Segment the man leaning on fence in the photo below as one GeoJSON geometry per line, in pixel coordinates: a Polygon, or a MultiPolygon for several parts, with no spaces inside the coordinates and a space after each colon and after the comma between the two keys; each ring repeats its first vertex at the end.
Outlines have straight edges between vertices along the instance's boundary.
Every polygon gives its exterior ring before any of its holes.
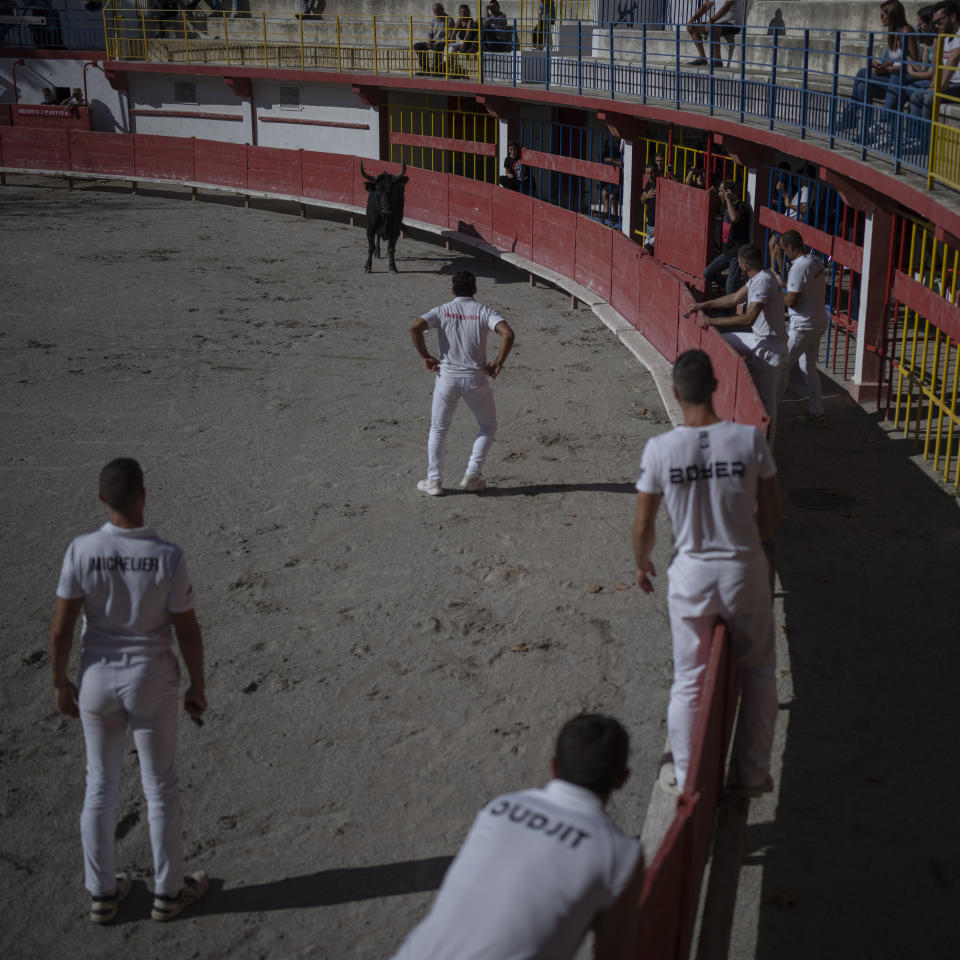
{"type": "Polygon", "coordinates": [[[433,16],[426,40],[415,43],[413,47],[417,54],[420,73],[442,73],[442,56],[446,46],[448,29],[453,24],[445,12],[442,4],[436,2],[433,6],[433,16]],[[432,57],[426,51],[433,51],[432,57]]]}
{"type": "MultiPolygon", "coordinates": [[[[677,791],[692,790],[688,777],[694,727],[713,630],[721,617],[729,629],[733,655],[740,667],[743,690],[728,788],[745,796],[758,796],[773,789],[769,768],[778,703],[775,676],[774,624],[770,569],[761,541],[768,539],[779,521],[779,492],[774,459],[762,434],[753,426],[720,420],[713,409],[712,396],[717,387],[709,355],[692,349],[677,357],[673,374],[674,391],[683,409],[683,425],[648,441],[642,454],[633,537],[636,582],[645,593],[652,593],[655,570],[651,558],[655,542],[656,515],[663,500],[670,515],[676,552],[668,569],[668,609],[673,640],[674,676],[668,710],[668,730],[674,761],[677,791]]],[[[662,777],[660,782],[669,790],[674,787],[662,777]]]]}

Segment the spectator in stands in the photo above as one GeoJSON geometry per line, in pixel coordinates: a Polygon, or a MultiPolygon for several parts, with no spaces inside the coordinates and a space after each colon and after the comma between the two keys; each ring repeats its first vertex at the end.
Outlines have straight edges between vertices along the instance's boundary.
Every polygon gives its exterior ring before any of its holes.
{"type": "Polygon", "coordinates": [[[914,92],[927,90],[934,76],[933,57],[934,35],[936,31],[933,25],[933,6],[924,6],[918,11],[916,29],[917,33],[919,57],[917,61],[908,62],[905,69],[900,95],[896,96],[897,91],[895,85],[888,89],[884,105],[886,110],[899,110],[906,102],[909,109],[909,101],[914,92]]]}
{"type": "Polygon", "coordinates": [[[586,714],[566,722],[559,734],[551,767],[554,778],[542,789],[529,789],[497,797],[479,812],[460,850],[448,870],[429,914],[406,938],[393,960],[422,960],[426,958],[541,958],[572,960],[587,930],[595,930],[595,956],[621,955],[622,945],[635,942],[636,909],[644,875],[643,850],[639,839],[624,836],[603,812],[611,794],[626,782],[629,737],[619,722],[607,716],[586,714]]]}
{"type": "Polygon", "coordinates": [[[784,314],[784,299],[779,280],[771,271],[763,269],[760,250],[750,243],[740,247],[738,254],[740,271],[747,277],[747,284],[729,294],[702,302],[687,312],[686,316],[699,311],[698,323],[701,328],[712,326],[723,328],[751,326],[750,332],[728,330],[723,333],[724,338],[738,353],[745,356],[762,402],[770,420],[768,437],[772,447],[776,428],[779,371],[788,345],[784,314]],[[747,303],[745,313],[718,317],[707,317],[703,311],[711,309],[728,310],[740,303],[747,303]]]}
{"type": "MultiPolygon", "coordinates": [[[[932,22],[938,33],[946,36],[943,46],[942,66],[949,69],[942,69],[937,82],[940,93],[949,97],[960,97],[960,69],[952,69],[960,66],[960,31],[960,10],[954,0],[945,0],[935,5],[932,22]]],[[[910,95],[910,113],[919,113],[926,120],[931,120],[934,91],[932,88],[925,91],[919,90],[910,95]]]]}
{"type": "Polygon", "coordinates": [[[458,11],[458,18],[455,23],[451,42],[449,46],[450,51],[457,53],[476,53],[478,42],[478,29],[476,21],[472,18],[469,6],[460,4],[458,11]]]}
{"type": "Polygon", "coordinates": [[[42,91],[43,98],[40,104],[45,105],[54,106],[59,105],[52,90],[46,86],[42,91]]]}
{"type": "MultiPolygon", "coordinates": [[[[806,222],[809,196],[809,183],[798,176],[796,192],[791,196],[789,191],[791,176],[789,164],[780,163],[781,174],[776,182],[775,189],[778,196],[777,203],[778,211],[787,217],[802,222],[806,222]]],[[[783,251],[779,242],[780,235],[772,231],[768,244],[769,262],[774,273],[779,277],[782,273],[784,263],[783,258],[783,251]]],[[[817,173],[809,164],[806,169],[808,175],[817,173]]]]}
{"type": "Polygon", "coordinates": [[[708,61],[704,47],[704,41],[708,36],[711,47],[711,56],[714,66],[724,66],[720,50],[720,39],[738,35],[741,28],[736,22],[736,0],[707,0],[694,13],[687,25],[687,30],[696,48],[698,57],[690,62],[690,66],[707,66],[708,61]],[[707,21],[701,25],[699,21],[705,17],[707,21]]]}
{"type": "Polygon", "coordinates": [[[451,18],[447,16],[441,3],[435,3],[432,8],[434,14],[426,40],[415,43],[412,48],[417,52],[418,61],[421,73],[437,73],[442,72],[438,67],[442,53],[446,47],[448,31],[452,24],[451,18]],[[425,51],[435,51],[432,62],[428,61],[428,55],[425,51]]]}
{"type": "Polygon", "coordinates": [[[701,189],[705,189],[706,184],[705,177],[705,170],[701,167],[693,167],[687,174],[683,182],[687,185],[701,189]]]}
{"type": "Polygon", "coordinates": [[[721,240],[720,253],[704,270],[703,278],[712,283],[726,270],[726,293],[731,294],[741,286],[741,274],[738,258],[738,250],[750,240],[752,221],[752,209],[748,203],[740,199],[736,183],[732,180],[725,180],[719,186],[718,193],[721,203],[721,240]]]}
{"type": "Polygon", "coordinates": [[[644,216],[644,228],[645,234],[644,247],[653,250],[654,244],[654,232],[656,216],[656,192],[658,176],[658,169],[655,162],[648,162],[645,168],[646,180],[640,195],[639,200],[643,208],[644,216]]]}
{"type": "Polygon", "coordinates": [[[66,98],[62,101],[61,105],[67,107],[81,107],[85,105],[85,103],[82,92],[80,88],[73,88],[70,96],[66,98]]]}
{"type": "Polygon", "coordinates": [[[530,179],[529,173],[525,165],[521,162],[522,148],[516,139],[509,141],[507,155],[504,161],[504,173],[499,179],[499,184],[503,187],[519,192],[529,193],[530,179]]]}
{"type": "MultiPolygon", "coordinates": [[[[901,0],[885,0],[880,7],[881,24],[887,29],[887,46],[881,59],[873,61],[869,68],[863,68],[856,75],[851,96],[853,103],[848,103],[844,108],[837,132],[853,132],[860,122],[862,107],[886,95],[891,84],[899,95],[907,62],[918,60],[919,54],[916,35],[906,19],[906,14],[901,0]]],[[[867,109],[866,116],[869,140],[874,141],[882,139],[889,130],[889,125],[879,124],[871,129],[872,109],[867,109]]]]}
{"type": "Polygon", "coordinates": [[[827,327],[826,303],[826,282],[823,264],[819,257],[804,248],[800,234],[794,230],[786,230],[780,238],[780,246],[791,263],[784,302],[789,312],[789,329],[786,355],[779,374],[778,400],[782,401],[787,389],[792,368],[798,361],[806,383],[808,395],[808,411],[796,418],[799,423],[823,425],[824,421],[821,391],[817,362],[821,341],[827,327]]]}
{"type": "Polygon", "coordinates": [[[493,52],[510,50],[511,46],[511,38],[506,15],[502,11],[497,0],[492,0],[486,6],[486,16],[482,22],[482,40],[484,48],[493,52]]]}
{"type": "Polygon", "coordinates": [[[542,48],[549,45],[551,36],[552,23],[557,19],[555,0],[540,0],[538,8],[538,21],[533,33],[532,44],[535,48],[542,48]]]}

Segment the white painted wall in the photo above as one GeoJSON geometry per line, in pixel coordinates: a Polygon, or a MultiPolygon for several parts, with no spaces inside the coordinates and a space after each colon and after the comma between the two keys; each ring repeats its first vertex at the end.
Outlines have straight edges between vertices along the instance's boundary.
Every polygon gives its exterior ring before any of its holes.
{"type": "MultiPolygon", "coordinates": [[[[92,62],[87,60],[24,58],[26,63],[16,65],[17,97],[14,92],[13,83],[15,57],[0,57],[0,102],[34,104],[42,102],[42,88],[47,87],[83,88],[84,63],[92,62]]],[[[100,66],[89,66],[86,71],[87,81],[87,93],[93,113],[94,129],[105,132],[125,133],[130,131],[124,96],[111,88],[100,66]]]]}
{"type": "Polygon", "coordinates": [[[374,158],[379,158],[379,110],[365,105],[350,87],[300,83],[292,76],[289,81],[255,81],[253,86],[257,117],[257,143],[262,146],[304,149],[374,158]],[[300,86],[300,109],[280,106],[280,86],[300,86]],[[300,123],[270,122],[275,120],[320,121],[368,125],[368,130],[309,125],[300,123]]]}
{"type": "Polygon", "coordinates": [[[191,77],[185,74],[159,74],[130,72],[129,77],[130,106],[132,110],[151,110],[174,111],[180,113],[238,115],[244,117],[242,121],[220,120],[203,117],[183,117],[132,115],[132,132],[177,137],[193,137],[237,143],[250,143],[249,109],[243,101],[221,78],[191,77]],[[198,104],[176,103],[173,83],[184,80],[196,81],[198,104]]]}

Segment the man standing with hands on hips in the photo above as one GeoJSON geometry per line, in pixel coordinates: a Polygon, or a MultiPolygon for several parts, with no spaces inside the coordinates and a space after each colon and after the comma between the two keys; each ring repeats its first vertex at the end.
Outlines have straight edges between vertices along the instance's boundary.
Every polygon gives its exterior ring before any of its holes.
{"type": "Polygon", "coordinates": [[[497,423],[494,399],[487,378],[497,378],[514,343],[514,332],[498,312],[475,301],[476,283],[474,275],[468,271],[459,271],[453,278],[452,288],[454,299],[432,309],[410,326],[411,338],[428,371],[436,373],[428,447],[427,478],[418,482],[417,489],[430,496],[443,496],[442,474],[447,433],[458,400],[462,397],[477,421],[478,432],[460,488],[472,492],[482,492],[486,487],[482,467],[496,433],[497,423]],[[492,329],[502,337],[498,353],[493,362],[486,361],[487,335],[492,329]],[[437,329],[439,337],[439,357],[434,357],[427,348],[424,335],[428,329],[437,329]]]}
{"type": "Polygon", "coordinates": [[[135,460],[121,457],[104,466],[99,478],[99,499],[107,506],[110,520],[97,531],[73,539],[64,558],[50,630],[50,656],[57,709],[63,716],[81,718],[87,753],[86,791],[81,823],[86,888],[91,895],[90,920],[98,924],[112,921],[131,887],[130,875],[115,872],[116,802],[122,768],[125,728],[131,726],[147,807],[154,866],[154,898],[151,915],[156,921],[170,920],[207,893],[208,879],[204,872],[184,876],[179,789],[175,760],[180,669],[172,649],[174,631],[190,681],[183,700],[185,711],[197,722],[206,708],[202,635],[194,613],[193,590],[180,548],[159,538],[153,529],[144,525],[143,471],[135,460]],[[75,625],[82,611],[83,627],[78,689],[66,675],[75,625]]]}

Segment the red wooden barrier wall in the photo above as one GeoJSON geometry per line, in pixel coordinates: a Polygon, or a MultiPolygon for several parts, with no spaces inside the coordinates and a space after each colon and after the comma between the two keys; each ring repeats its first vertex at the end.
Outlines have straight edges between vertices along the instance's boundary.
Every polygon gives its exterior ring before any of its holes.
{"type": "Polygon", "coordinates": [[[612,239],[611,299],[609,303],[629,322],[639,330],[641,322],[640,291],[641,261],[646,255],[640,246],[621,233],[615,233],[612,239]]]}
{"type": "Polygon", "coordinates": [[[448,227],[469,236],[490,241],[492,237],[492,193],[494,189],[493,185],[454,176],[449,179],[448,200],[448,227]]]}
{"type": "Polygon", "coordinates": [[[538,200],[534,205],[533,216],[533,260],[572,279],[575,274],[576,237],[576,222],[577,214],[538,200]]]}
{"type": "Polygon", "coordinates": [[[301,161],[301,151],[257,146],[247,146],[247,189],[280,194],[298,196],[302,195],[301,161]]]}
{"type": "Polygon", "coordinates": [[[0,128],[0,135],[3,145],[3,160],[4,166],[59,171],[70,169],[70,154],[68,133],[65,131],[13,126],[0,128]]]}
{"type": "Polygon", "coordinates": [[[191,181],[195,179],[193,139],[141,134],[133,134],[135,163],[135,176],[179,181],[191,181]]]}
{"type": "MultiPolygon", "coordinates": [[[[687,229],[660,231],[654,230],[655,240],[655,252],[657,259],[682,271],[699,281],[705,267],[713,258],[714,208],[713,195],[704,190],[679,183],[663,178],[658,178],[656,188],[656,218],[658,223],[684,224],[687,229]]],[[[698,281],[698,290],[703,288],[698,281]]]]}
{"type": "Polygon", "coordinates": [[[92,113],[89,107],[72,107],[20,104],[12,104],[11,109],[11,121],[15,126],[38,127],[52,129],[73,129],[92,130],[92,113]]]}
{"type": "Polygon", "coordinates": [[[673,362],[677,355],[677,334],[680,297],[680,282],[674,273],[665,270],[654,257],[646,256],[641,262],[640,289],[640,312],[641,318],[638,329],[668,361],[673,362]]]}
{"type": "Polygon", "coordinates": [[[497,189],[492,192],[491,241],[499,247],[527,259],[532,259],[533,243],[533,209],[535,201],[531,197],[506,189],[497,189]]]}
{"type": "Polygon", "coordinates": [[[91,173],[120,176],[133,176],[135,169],[134,148],[133,141],[127,137],[119,137],[115,134],[76,130],[70,130],[69,135],[70,169],[91,173]]]}
{"type": "Polygon", "coordinates": [[[7,126],[12,125],[12,104],[0,104],[0,126],[7,126]]]}
{"type": "Polygon", "coordinates": [[[611,298],[612,282],[613,230],[595,221],[583,216],[578,216],[576,222],[575,281],[586,287],[608,302],[611,298]]]}
{"type": "Polygon", "coordinates": [[[194,140],[194,177],[198,182],[242,188],[247,186],[247,145],[218,141],[194,140]]]}
{"type": "Polygon", "coordinates": [[[364,206],[366,202],[366,192],[362,200],[355,193],[355,167],[358,163],[355,157],[309,151],[303,151],[301,162],[301,174],[304,196],[331,202],[360,206],[364,206]]]}

